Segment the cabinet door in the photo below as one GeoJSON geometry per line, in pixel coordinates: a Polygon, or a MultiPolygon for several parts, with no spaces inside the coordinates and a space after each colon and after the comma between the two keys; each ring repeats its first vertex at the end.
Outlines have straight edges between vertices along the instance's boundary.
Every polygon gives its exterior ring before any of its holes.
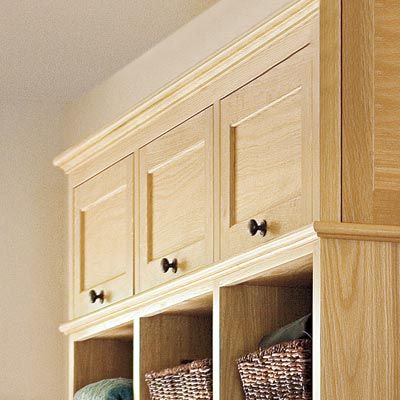
{"type": "Polygon", "coordinates": [[[223,258],[244,251],[304,225],[312,221],[312,176],[313,172],[312,149],[313,132],[318,128],[313,119],[313,66],[312,49],[304,48],[256,79],[221,100],[221,166],[222,216],[221,249],[223,258]],[[250,234],[249,224],[252,219],[254,229],[260,228],[254,236],[250,234]],[[261,234],[264,219],[268,228],[265,237],[261,234]]]}
{"type": "Polygon", "coordinates": [[[211,107],[191,118],[141,149],[139,154],[140,164],[140,290],[144,290],[174,278],[213,261],[212,246],[212,207],[213,203],[212,152],[213,114],[211,107]],[[165,257],[171,266],[165,273],[160,264],[165,257]],[[175,274],[172,265],[175,258],[177,270],[175,274]]]}
{"type": "Polygon", "coordinates": [[[133,156],[129,156],[74,189],[74,304],[75,316],[83,315],[133,294],[133,179],[133,156]],[[98,294],[104,291],[104,301],[102,304],[99,297],[94,303],[91,302],[90,293],[93,289],[98,294]]]}

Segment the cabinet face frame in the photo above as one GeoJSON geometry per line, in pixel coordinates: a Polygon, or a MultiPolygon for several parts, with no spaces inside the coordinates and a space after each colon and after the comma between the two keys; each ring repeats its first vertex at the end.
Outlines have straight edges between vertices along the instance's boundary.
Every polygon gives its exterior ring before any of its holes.
{"type": "Polygon", "coordinates": [[[130,296],[134,293],[134,206],[135,202],[134,189],[134,155],[130,155],[79,186],[73,189],[73,304],[73,312],[75,317],[89,313],[112,303],[130,296]],[[107,241],[114,238],[106,236],[108,232],[104,229],[108,224],[112,227],[113,217],[119,224],[113,229],[123,226],[122,230],[118,229],[110,234],[118,241],[118,232],[125,235],[121,252],[119,269],[114,275],[111,266],[114,261],[115,256],[113,252],[114,248],[107,247],[107,241]],[[103,305],[98,300],[94,304],[90,303],[89,293],[92,289],[99,293],[103,290],[105,297],[103,305]],[[103,278],[90,275],[103,271],[95,266],[103,263],[104,259],[107,270],[103,278]],[[85,265],[87,261],[85,257],[91,257],[94,267],[85,265]],[[89,228],[92,234],[90,238],[85,236],[89,228]],[[85,284],[85,271],[88,275],[88,284],[85,284]],[[101,210],[96,215],[96,207],[101,210]],[[100,250],[106,251],[103,255],[100,250]]]}
{"type": "Polygon", "coordinates": [[[316,53],[313,45],[309,45],[289,57],[273,68],[221,100],[221,241],[222,257],[227,257],[259,245],[274,238],[311,222],[316,212],[318,200],[315,195],[318,178],[318,169],[314,160],[318,134],[318,97],[317,90],[318,70],[315,64],[316,53]],[[255,188],[259,182],[255,179],[244,176],[246,172],[255,170],[264,158],[268,160],[268,153],[261,152],[270,144],[276,147],[270,155],[269,170],[274,172],[274,181],[278,173],[282,179],[275,183],[284,184],[291,197],[279,202],[270,192],[265,181],[265,196],[268,200],[268,208],[253,206],[263,197],[258,189],[255,197],[250,196],[251,188],[250,181],[255,188]],[[250,236],[247,225],[251,218],[259,221],[266,220],[269,226],[266,236],[250,236]],[[282,124],[279,118],[279,111],[288,123],[284,134],[297,141],[297,148],[294,142],[286,140],[287,145],[273,129],[269,130],[268,124],[282,124]],[[238,198],[239,177],[244,177],[240,206],[238,198]],[[290,176],[286,176],[286,168],[290,168],[298,182],[298,189],[290,176]],[[292,163],[292,159],[298,157],[300,172],[292,163]],[[255,141],[262,146],[258,152],[251,143],[255,141]],[[238,143],[246,141],[250,144],[241,149],[238,143]],[[265,134],[256,134],[259,128],[265,128],[265,134]],[[293,121],[290,120],[292,114],[299,113],[298,120],[293,116],[293,121]],[[261,91],[266,102],[258,100],[261,91]],[[237,217],[238,212],[247,216],[237,217]],[[283,86],[279,84],[279,79],[283,79],[283,86]],[[282,158],[277,157],[280,151],[282,158]],[[242,201],[247,197],[247,202],[242,201]],[[253,203],[251,207],[246,205],[253,203]]]}
{"type": "Polygon", "coordinates": [[[170,280],[199,267],[213,263],[213,206],[214,202],[213,177],[214,173],[213,162],[213,109],[212,105],[166,133],[139,150],[140,212],[140,252],[139,291],[145,290],[170,280]],[[177,258],[178,268],[176,274],[169,270],[166,274],[161,270],[160,261],[163,257],[171,261],[177,258]],[[190,188],[190,182],[196,181],[194,189],[190,188]],[[170,178],[175,167],[174,179],[170,178]],[[164,225],[157,228],[157,223],[164,225]]]}

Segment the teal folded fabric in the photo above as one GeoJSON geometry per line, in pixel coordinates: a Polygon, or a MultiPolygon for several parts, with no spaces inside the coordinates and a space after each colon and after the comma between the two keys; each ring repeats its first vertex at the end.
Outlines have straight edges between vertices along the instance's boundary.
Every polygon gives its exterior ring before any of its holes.
{"type": "Polygon", "coordinates": [[[259,349],[266,349],[277,344],[288,341],[299,339],[312,339],[312,314],[309,314],[267,335],[262,338],[259,344],[259,349]]]}
{"type": "Polygon", "coordinates": [[[123,378],[118,378],[114,379],[108,379],[104,380],[94,383],[88,385],[80,389],[74,396],[74,400],[133,400],[133,389],[132,380],[123,378]]]}

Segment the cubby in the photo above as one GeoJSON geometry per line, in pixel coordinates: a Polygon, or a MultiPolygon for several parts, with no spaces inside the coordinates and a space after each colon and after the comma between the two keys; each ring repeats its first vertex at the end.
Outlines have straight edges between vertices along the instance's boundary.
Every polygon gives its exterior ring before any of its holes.
{"type": "Polygon", "coordinates": [[[133,324],[130,323],[101,333],[93,337],[83,340],[73,342],[73,355],[74,359],[73,366],[73,387],[70,392],[75,393],[81,388],[89,384],[105,379],[122,377],[133,379],[133,324]]]}
{"type": "Polygon", "coordinates": [[[139,342],[138,351],[140,351],[139,372],[135,377],[140,380],[140,395],[135,399],[146,400],[151,400],[145,379],[146,372],[159,371],[191,361],[208,358],[212,358],[212,343],[213,339],[212,320],[212,295],[207,296],[190,300],[169,308],[158,314],[139,318],[139,342]]]}
{"type": "Polygon", "coordinates": [[[219,316],[219,350],[216,355],[219,365],[219,376],[215,376],[215,380],[219,380],[219,400],[243,400],[244,396],[238,371],[236,360],[245,355],[256,351],[261,338],[279,328],[307,314],[312,312],[313,295],[312,284],[312,266],[307,260],[303,259],[249,279],[237,285],[221,287],[216,290],[214,304],[214,308],[219,316]]]}

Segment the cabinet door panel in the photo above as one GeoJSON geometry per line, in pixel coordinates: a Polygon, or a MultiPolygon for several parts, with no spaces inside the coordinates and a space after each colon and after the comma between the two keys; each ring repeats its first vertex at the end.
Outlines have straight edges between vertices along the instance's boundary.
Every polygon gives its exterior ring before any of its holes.
{"type": "Polygon", "coordinates": [[[176,127],[140,150],[140,186],[141,230],[140,247],[141,251],[140,286],[141,290],[152,287],[201,266],[212,262],[212,133],[213,115],[211,107],[176,127]],[[171,261],[176,258],[178,262],[178,270],[175,275],[171,270],[164,274],[159,263],[163,257],[171,261]]]}
{"type": "Polygon", "coordinates": [[[130,156],[112,166],[81,185],[74,189],[74,214],[75,218],[74,241],[74,307],[75,317],[92,311],[133,294],[133,156],[130,156]],[[102,305],[98,300],[92,305],[89,295],[90,290],[94,290],[99,294],[103,289],[105,296],[105,300],[102,305]]]}
{"type": "Polygon", "coordinates": [[[152,239],[150,243],[149,252],[151,258],[157,258],[203,239],[205,234],[205,197],[206,185],[204,173],[204,142],[186,149],[169,162],[160,166],[149,174],[148,191],[150,202],[148,212],[151,217],[149,228],[149,235],[152,239]],[[189,229],[185,229],[183,224],[192,225],[189,229]],[[176,230],[173,234],[170,233],[174,226],[176,230]],[[171,211],[172,201],[173,206],[171,211]]]}
{"type": "Polygon", "coordinates": [[[128,237],[122,237],[122,233],[127,231],[125,230],[126,223],[125,218],[127,210],[125,187],[120,187],[115,192],[111,192],[107,194],[106,198],[100,198],[98,204],[92,204],[86,209],[81,209],[81,230],[82,236],[81,240],[82,262],[82,274],[81,289],[86,290],[98,285],[124,273],[127,241],[128,237]]]}
{"type": "Polygon", "coordinates": [[[221,100],[221,113],[222,155],[221,159],[222,219],[222,253],[223,257],[249,249],[277,236],[295,229],[312,221],[312,179],[313,171],[312,146],[315,127],[313,120],[312,55],[309,49],[305,48],[256,79],[225,98],[221,100]],[[266,236],[257,235],[252,237],[249,232],[248,226],[250,218],[258,221],[267,220],[268,230],[266,236]]]}

